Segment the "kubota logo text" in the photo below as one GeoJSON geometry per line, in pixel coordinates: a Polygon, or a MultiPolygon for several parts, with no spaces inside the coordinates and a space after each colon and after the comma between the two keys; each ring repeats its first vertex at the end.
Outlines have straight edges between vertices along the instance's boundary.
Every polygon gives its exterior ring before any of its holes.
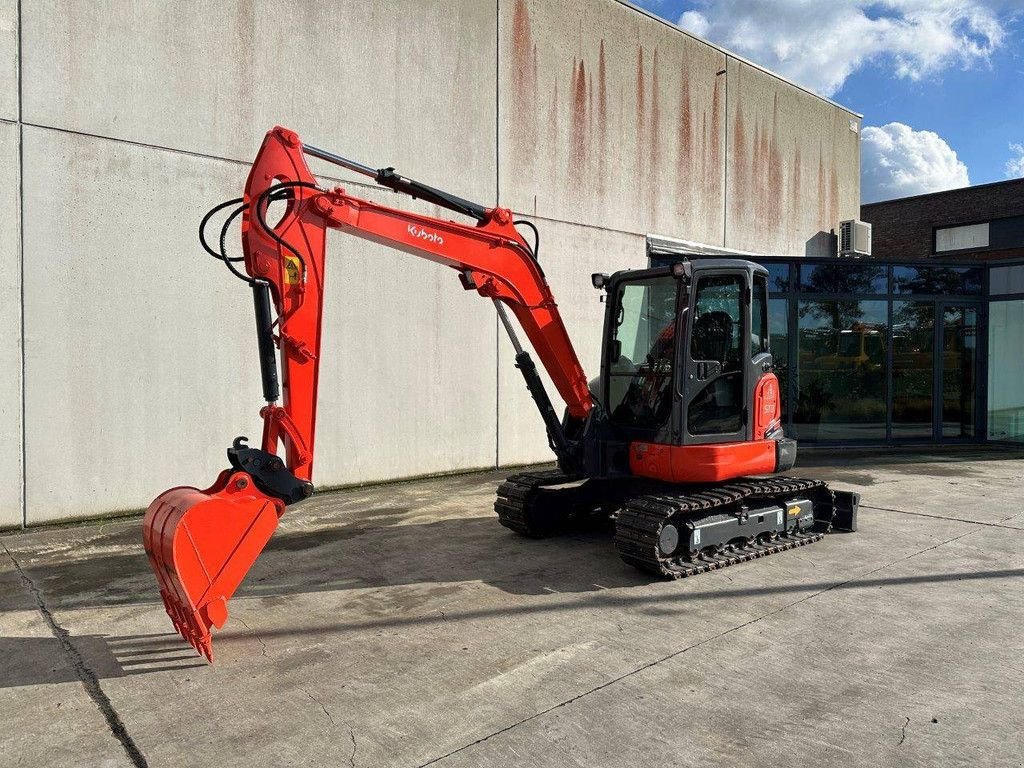
{"type": "Polygon", "coordinates": [[[407,228],[408,234],[416,238],[423,239],[435,244],[440,245],[444,245],[444,240],[439,234],[425,230],[424,228],[410,224],[407,228]]]}

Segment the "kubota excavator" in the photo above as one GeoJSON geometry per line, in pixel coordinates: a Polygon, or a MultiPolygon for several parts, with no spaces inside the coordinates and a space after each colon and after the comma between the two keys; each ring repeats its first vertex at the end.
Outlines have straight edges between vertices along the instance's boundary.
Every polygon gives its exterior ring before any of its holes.
{"type": "Polygon", "coordinates": [[[303,143],[294,132],[277,126],[266,135],[241,197],[212,208],[200,226],[200,243],[252,289],[264,399],[262,442],[257,449],[240,436],[227,451],[229,465],[209,488],[179,487],[164,492],[147,508],[143,540],[168,614],[181,635],[212,662],[211,627],[222,627],[228,616],[227,603],[270,538],[287,506],[311,496],[321,332],[326,230],[335,229],[453,268],[463,288],[492,300],[515,351],[515,361],[540,412],[558,469],[517,473],[498,487],[495,510],[502,525],[529,537],[549,536],[596,515],[614,520],[614,543],[625,562],[663,577],[685,577],[817,541],[832,529],[855,530],[859,495],[830,489],[822,481],[773,476],[794,466],[797,444],[782,434],[779,383],[772,370],[767,321],[767,270],[748,261],[725,259],[684,260],[670,266],[592,275],[593,286],[606,294],[601,376],[588,384],[538,260],[539,234],[531,222],[515,221],[509,209],[479,205],[402,176],[392,168],[375,169],[303,143]],[[307,166],[306,155],[369,177],[380,185],[462,215],[476,223],[459,223],[396,209],[353,196],[340,188],[322,189],[307,166]],[[530,354],[524,351],[508,311],[516,318],[567,407],[560,420],[530,354]],[[225,248],[229,224],[241,215],[243,256],[229,256],[225,248]],[[213,215],[230,208],[215,249],[205,235],[213,215]],[[266,220],[272,202],[286,205],[279,222],[266,220]],[[533,229],[532,246],[518,226],[533,229]]]}

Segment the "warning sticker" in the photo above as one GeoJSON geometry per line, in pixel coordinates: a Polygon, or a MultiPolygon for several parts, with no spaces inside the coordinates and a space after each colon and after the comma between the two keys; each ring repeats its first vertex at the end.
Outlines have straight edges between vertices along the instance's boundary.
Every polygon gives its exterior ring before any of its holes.
{"type": "Polygon", "coordinates": [[[286,255],[284,258],[284,266],[285,272],[284,279],[286,284],[298,284],[301,280],[301,264],[298,258],[294,256],[286,255]]]}

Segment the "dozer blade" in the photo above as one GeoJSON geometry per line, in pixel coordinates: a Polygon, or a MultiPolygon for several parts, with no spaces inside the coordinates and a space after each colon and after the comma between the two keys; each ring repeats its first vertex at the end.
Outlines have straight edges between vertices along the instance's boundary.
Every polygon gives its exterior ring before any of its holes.
{"type": "Polygon", "coordinates": [[[161,598],[175,628],[194,648],[212,662],[211,627],[222,628],[228,617],[227,603],[271,537],[284,510],[284,503],[259,492],[248,473],[226,469],[211,488],[178,487],[168,490],[154,500],[145,514],[143,537],[145,550],[158,581],[161,598]]]}

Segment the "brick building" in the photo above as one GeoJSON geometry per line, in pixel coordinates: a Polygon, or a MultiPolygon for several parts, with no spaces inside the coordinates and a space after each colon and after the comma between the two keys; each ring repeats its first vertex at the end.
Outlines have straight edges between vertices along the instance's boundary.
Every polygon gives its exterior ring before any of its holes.
{"type": "Polygon", "coordinates": [[[1000,261],[1013,259],[1024,260],[1024,178],[863,205],[860,218],[873,224],[874,258],[898,262],[921,259],[949,261],[1000,261]]]}

